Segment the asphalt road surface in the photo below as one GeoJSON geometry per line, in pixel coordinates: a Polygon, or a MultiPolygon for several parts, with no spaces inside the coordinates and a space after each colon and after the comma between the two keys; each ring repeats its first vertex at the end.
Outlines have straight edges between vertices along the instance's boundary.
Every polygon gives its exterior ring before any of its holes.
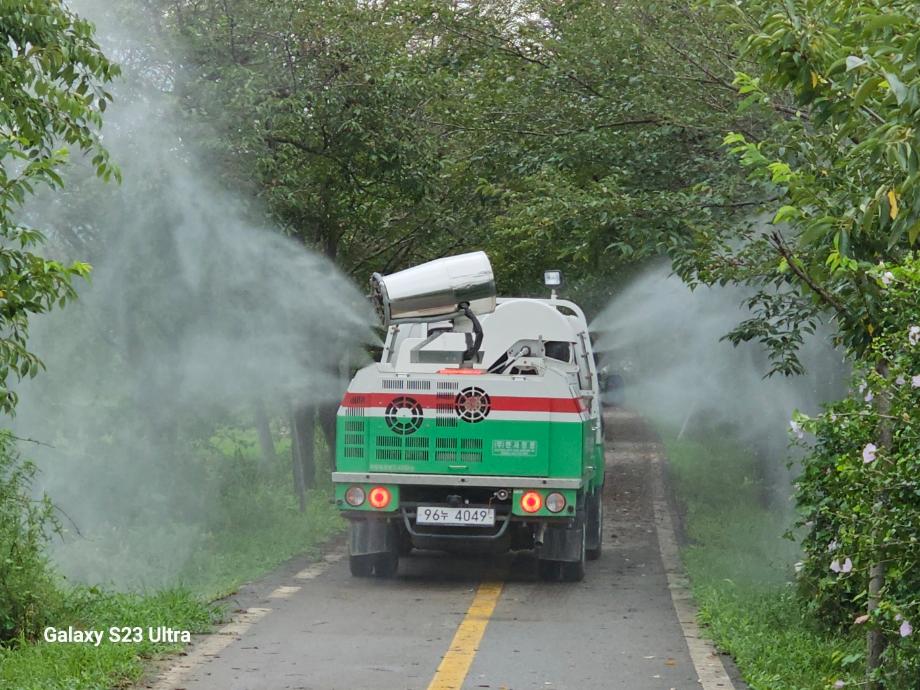
{"type": "Polygon", "coordinates": [[[605,499],[604,555],[590,563],[582,583],[547,583],[537,580],[535,560],[527,551],[489,558],[417,551],[401,560],[398,575],[392,580],[352,578],[341,545],[318,564],[291,566],[242,591],[234,603],[239,612],[234,622],[215,635],[205,637],[184,657],[171,663],[147,686],[162,690],[363,690],[469,690],[482,688],[517,690],[683,690],[732,686],[730,682],[701,683],[706,674],[694,665],[693,646],[702,644],[680,622],[693,614],[680,613],[669,588],[667,553],[663,560],[656,514],[655,444],[638,419],[623,410],[608,415],[607,485],[605,499]]]}

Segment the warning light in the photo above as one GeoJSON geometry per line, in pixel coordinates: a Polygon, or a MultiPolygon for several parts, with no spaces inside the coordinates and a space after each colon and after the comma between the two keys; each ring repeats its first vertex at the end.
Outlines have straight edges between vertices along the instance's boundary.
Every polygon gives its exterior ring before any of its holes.
{"type": "Polygon", "coordinates": [[[535,513],[541,509],[543,502],[542,496],[537,491],[526,491],[521,497],[520,502],[522,510],[527,513],[535,513]]]}
{"type": "Polygon", "coordinates": [[[391,498],[391,493],[387,488],[379,486],[371,489],[368,495],[369,502],[374,509],[382,509],[389,505],[391,498]]]}

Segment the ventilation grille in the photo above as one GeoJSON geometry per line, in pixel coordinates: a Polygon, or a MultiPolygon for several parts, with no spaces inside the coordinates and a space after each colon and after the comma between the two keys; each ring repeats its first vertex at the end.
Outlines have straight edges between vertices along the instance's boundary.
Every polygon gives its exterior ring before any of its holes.
{"type": "Polygon", "coordinates": [[[409,379],[407,385],[409,390],[431,390],[431,381],[425,380],[409,379]]]}
{"type": "MultiPolygon", "coordinates": [[[[436,410],[435,425],[438,427],[452,428],[457,426],[458,420],[454,407],[455,394],[448,392],[438,392],[436,395],[436,410]]],[[[438,387],[448,384],[457,386],[456,382],[439,382],[438,387]]]]}
{"type": "Polygon", "coordinates": [[[437,384],[437,389],[440,391],[459,391],[459,381],[439,381],[437,384]]]}
{"type": "MultiPolygon", "coordinates": [[[[344,424],[343,447],[343,454],[345,458],[354,459],[364,459],[364,455],[366,423],[363,419],[345,419],[344,424]]],[[[354,409],[350,408],[349,413],[354,415],[354,409]]]]}
{"type": "Polygon", "coordinates": [[[377,436],[375,454],[376,460],[416,462],[427,462],[429,458],[429,438],[421,437],[377,436]]]}
{"type": "Polygon", "coordinates": [[[435,445],[435,460],[439,462],[483,462],[483,440],[479,438],[444,438],[436,438],[435,445]]]}
{"type": "Polygon", "coordinates": [[[435,446],[435,460],[441,462],[452,462],[456,459],[456,455],[458,443],[458,439],[454,438],[437,438],[435,446]]]}
{"type": "MultiPolygon", "coordinates": [[[[365,407],[367,400],[366,396],[362,395],[353,395],[347,398],[347,402],[343,402],[343,406],[347,411],[348,416],[355,417],[361,417],[365,416],[365,407]]],[[[360,422],[363,426],[363,422],[360,422]]]]}
{"type": "Polygon", "coordinates": [[[405,381],[401,379],[384,379],[382,382],[383,389],[390,390],[403,390],[405,385],[405,381]]]}

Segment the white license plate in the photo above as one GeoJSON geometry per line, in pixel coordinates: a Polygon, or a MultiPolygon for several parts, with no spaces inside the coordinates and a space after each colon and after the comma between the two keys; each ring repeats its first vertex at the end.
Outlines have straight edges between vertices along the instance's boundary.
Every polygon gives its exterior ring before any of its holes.
{"type": "Polygon", "coordinates": [[[416,520],[417,524],[432,525],[465,526],[477,526],[490,527],[495,525],[495,510],[491,508],[421,506],[417,508],[416,520]]]}

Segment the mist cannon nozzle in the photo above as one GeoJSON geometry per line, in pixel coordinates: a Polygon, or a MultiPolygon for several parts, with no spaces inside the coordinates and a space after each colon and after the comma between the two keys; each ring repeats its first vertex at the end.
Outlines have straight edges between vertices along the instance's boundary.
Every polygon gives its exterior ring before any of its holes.
{"type": "Polygon", "coordinates": [[[371,279],[372,300],[385,327],[395,323],[427,322],[446,320],[467,315],[467,310],[473,314],[483,315],[493,312],[496,307],[496,290],[492,268],[486,252],[479,251],[435,260],[388,275],[374,273],[371,279]]]}

